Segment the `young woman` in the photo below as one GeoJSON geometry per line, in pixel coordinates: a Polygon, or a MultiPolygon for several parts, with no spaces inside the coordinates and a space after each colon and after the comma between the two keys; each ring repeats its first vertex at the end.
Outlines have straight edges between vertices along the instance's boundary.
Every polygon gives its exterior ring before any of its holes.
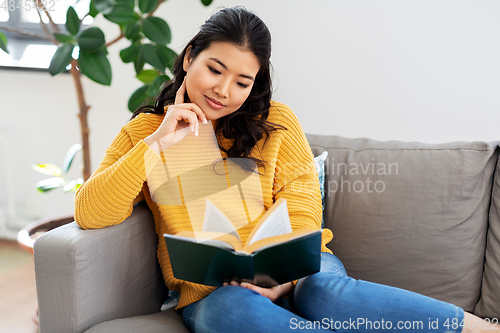
{"type": "MultiPolygon", "coordinates": [[[[165,149],[180,142],[190,130],[196,137],[200,124],[212,120],[222,157],[246,157],[257,163],[261,181],[264,206],[268,208],[279,198],[286,198],[293,229],[320,228],[322,212],[318,180],[314,168],[294,167],[312,165],[313,157],[297,118],[287,106],[271,101],[271,85],[270,68],[271,40],[269,30],[258,17],[241,7],[220,10],[208,20],[179,56],[173,70],[175,77],[162,91],[153,106],[140,107],[113,141],[96,172],[79,190],[76,196],[75,215],[78,224],[86,229],[107,227],[122,222],[130,215],[135,203],[146,200],[154,216],[158,238],[158,256],[166,285],[180,293],[178,308],[187,327],[193,332],[285,332],[306,328],[312,331],[331,329],[344,332],[390,331],[395,332],[409,331],[401,323],[423,322],[422,327],[413,327],[410,331],[446,331],[444,323],[456,323],[454,332],[461,332],[460,323],[464,322],[463,331],[479,332],[480,319],[464,312],[461,308],[408,291],[349,278],[340,262],[325,245],[332,239],[331,230],[323,230],[321,271],[308,277],[271,288],[263,288],[247,283],[230,282],[219,288],[196,284],[174,278],[162,233],[176,233],[190,228],[189,217],[185,205],[163,205],[152,200],[147,183],[148,165],[158,160],[165,149]],[[428,323],[437,321],[440,327],[428,327],[428,323]]],[[[237,230],[244,242],[257,220],[237,230]]]]}

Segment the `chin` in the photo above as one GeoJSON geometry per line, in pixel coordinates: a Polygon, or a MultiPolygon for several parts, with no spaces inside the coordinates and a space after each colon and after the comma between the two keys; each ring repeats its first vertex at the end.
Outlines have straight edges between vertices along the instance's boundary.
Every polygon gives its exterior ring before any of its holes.
{"type": "Polygon", "coordinates": [[[219,113],[219,111],[215,111],[210,109],[209,110],[207,113],[205,110],[203,110],[208,121],[209,120],[216,120],[221,118],[231,113],[219,113]]]}

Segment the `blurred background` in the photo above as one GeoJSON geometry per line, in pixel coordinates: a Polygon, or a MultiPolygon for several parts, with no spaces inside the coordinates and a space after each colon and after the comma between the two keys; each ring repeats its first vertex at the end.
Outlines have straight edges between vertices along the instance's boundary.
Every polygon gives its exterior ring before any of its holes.
{"type": "MultiPolygon", "coordinates": [[[[169,23],[172,34],[171,48],[178,53],[207,18],[223,6],[243,5],[257,14],[266,22],[273,36],[274,99],[288,104],[297,115],[306,132],[387,140],[438,142],[483,140],[492,141],[499,139],[500,101],[500,2],[493,0],[353,0],[215,0],[208,6],[203,6],[199,0],[168,0],[154,13],[169,23]]],[[[78,107],[73,79],[68,72],[53,77],[45,70],[22,70],[14,66],[5,53],[0,52],[0,182],[0,237],[12,238],[16,231],[31,221],[50,216],[73,213],[73,194],[57,189],[42,195],[36,191],[34,183],[48,177],[31,170],[31,163],[50,163],[61,165],[67,150],[72,144],[80,142],[78,107]]],[[[100,85],[82,76],[85,100],[90,107],[89,119],[92,172],[98,166],[106,148],[131,115],[127,108],[128,98],[142,83],[136,79],[133,64],[124,64],[119,57],[119,51],[130,44],[125,38],[107,48],[113,73],[111,86],[100,85]]],[[[90,23],[102,29],[108,40],[118,36],[117,25],[109,22],[100,14],[90,23]]],[[[29,59],[41,62],[46,49],[39,46],[30,57],[28,53],[17,60],[17,66],[36,66],[29,59]]],[[[55,12],[64,20],[67,7],[75,2],[58,0],[55,4],[55,12]]],[[[81,177],[81,154],[77,154],[68,177],[81,177]]],[[[81,0],[78,5],[88,10],[88,0],[81,0]]],[[[0,7],[0,19],[6,20],[5,9],[0,7]]]]}

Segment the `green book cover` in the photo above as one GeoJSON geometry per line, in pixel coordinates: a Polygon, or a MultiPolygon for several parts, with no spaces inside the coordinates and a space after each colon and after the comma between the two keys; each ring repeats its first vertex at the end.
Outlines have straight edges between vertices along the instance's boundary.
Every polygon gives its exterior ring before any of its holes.
{"type": "Polygon", "coordinates": [[[173,235],[164,234],[173,271],[175,278],[211,286],[220,286],[224,283],[232,280],[249,282],[264,287],[270,287],[288,282],[320,271],[321,245],[321,229],[305,233],[301,233],[295,238],[282,242],[267,245],[251,253],[239,252],[220,244],[216,241],[210,240],[197,242],[173,235]]]}

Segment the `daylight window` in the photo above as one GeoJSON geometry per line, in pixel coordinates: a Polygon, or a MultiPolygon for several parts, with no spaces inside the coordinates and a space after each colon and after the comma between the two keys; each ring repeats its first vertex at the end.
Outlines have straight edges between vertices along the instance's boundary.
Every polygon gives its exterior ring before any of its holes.
{"type": "MultiPolygon", "coordinates": [[[[45,70],[49,67],[50,61],[57,48],[54,44],[47,40],[21,35],[17,33],[0,29],[1,32],[7,37],[9,54],[0,50],[0,69],[4,68],[11,69],[45,70]]],[[[45,35],[40,23],[40,18],[34,6],[33,0],[0,0],[0,25],[40,34],[45,35]]],[[[59,28],[61,32],[66,32],[65,24],[66,18],[66,14],[68,7],[72,5],[81,19],[88,11],[90,0],[82,0],[78,1],[72,0],[44,0],[43,2],[52,18],[59,28]]],[[[82,23],[85,26],[91,25],[93,21],[93,17],[87,16],[82,23]]],[[[44,23],[48,23],[48,17],[43,13],[41,14],[44,23]]],[[[76,47],[72,56],[78,55],[78,47],[76,47]]]]}

